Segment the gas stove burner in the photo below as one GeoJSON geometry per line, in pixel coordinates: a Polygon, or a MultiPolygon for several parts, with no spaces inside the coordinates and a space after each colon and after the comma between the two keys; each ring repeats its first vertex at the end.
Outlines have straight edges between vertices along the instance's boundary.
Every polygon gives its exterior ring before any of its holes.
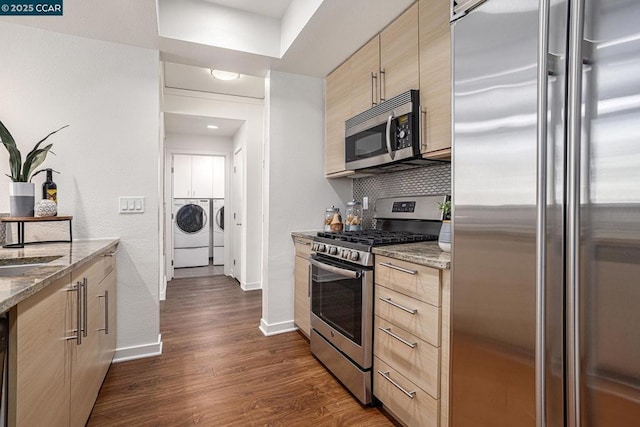
{"type": "Polygon", "coordinates": [[[319,232],[318,237],[329,239],[339,242],[345,242],[362,244],[370,246],[375,246],[402,243],[406,243],[438,240],[438,236],[430,234],[420,234],[420,233],[384,231],[378,230],[364,230],[362,231],[336,232],[319,232]]]}

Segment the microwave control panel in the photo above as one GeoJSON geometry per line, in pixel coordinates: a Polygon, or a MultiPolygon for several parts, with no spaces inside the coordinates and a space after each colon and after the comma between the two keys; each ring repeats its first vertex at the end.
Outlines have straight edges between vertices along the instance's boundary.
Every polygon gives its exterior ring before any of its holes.
{"type": "Polygon", "coordinates": [[[413,139],[411,127],[411,119],[410,114],[406,114],[397,118],[396,125],[396,149],[404,149],[402,148],[412,147],[413,143],[413,139]]]}

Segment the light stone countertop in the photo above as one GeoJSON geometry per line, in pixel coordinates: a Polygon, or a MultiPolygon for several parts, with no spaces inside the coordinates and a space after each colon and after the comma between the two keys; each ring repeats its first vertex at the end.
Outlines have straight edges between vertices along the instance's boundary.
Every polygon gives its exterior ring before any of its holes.
{"type": "Polygon", "coordinates": [[[418,243],[410,243],[377,247],[373,247],[373,253],[384,256],[421,265],[441,269],[451,269],[451,254],[447,252],[443,252],[439,247],[437,242],[420,242],[418,243]]]}
{"type": "Polygon", "coordinates": [[[291,234],[292,238],[299,238],[312,240],[311,239],[316,236],[319,231],[320,230],[316,230],[314,231],[292,231],[291,234]]]}
{"type": "Polygon", "coordinates": [[[14,260],[24,258],[31,258],[24,263],[37,263],[40,257],[42,262],[55,256],[60,257],[41,266],[37,266],[24,273],[6,276],[0,269],[0,313],[5,312],[19,303],[75,269],[106,253],[115,251],[120,239],[102,239],[100,240],[74,241],[70,243],[51,243],[27,245],[23,248],[0,248],[0,265],[14,265],[14,260]]]}

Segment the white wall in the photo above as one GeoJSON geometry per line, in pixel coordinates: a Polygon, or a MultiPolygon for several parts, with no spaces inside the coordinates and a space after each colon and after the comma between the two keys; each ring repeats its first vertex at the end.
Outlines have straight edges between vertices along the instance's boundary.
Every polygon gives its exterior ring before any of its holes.
{"type": "MultiPolygon", "coordinates": [[[[71,124],[68,128],[53,137],[55,156],[50,156],[43,166],[61,171],[57,178],[60,214],[74,215],[73,230],[75,239],[114,237],[122,239],[118,253],[117,357],[132,357],[159,351],[159,263],[162,256],[159,245],[159,83],[159,55],[157,51],[65,35],[0,22],[0,38],[3,42],[1,75],[2,93],[0,100],[0,119],[14,135],[22,152],[28,152],[36,142],[50,131],[64,124],[71,124]],[[145,196],[145,214],[118,215],[118,196],[145,196]]],[[[0,184],[0,210],[8,211],[8,177],[4,185],[0,184]]],[[[8,171],[8,154],[0,148],[0,177],[8,171]]],[[[36,188],[40,187],[44,176],[36,180],[36,188]]]]}
{"type": "Polygon", "coordinates": [[[265,224],[263,235],[263,310],[260,329],[267,335],[293,330],[294,284],[294,249],[291,231],[318,230],[322,227],[325,209],[332,205],[340,206],[344,213],[344,207],[352,196],[352,181],[348,179],[328,180],[324,178],[324,83],[322,79],[271,71],[265,102],[267,122],[265,144],[265,165],[264,206],[265,224]]]}
{"type": "Polygon", "coordinates": [[[158,0],[159,28],[160,36],[235,50],[273,57],[280,57],[280,21],[277,19],[216,5],[205,1],[187,0],[158,0]]]}
{"type": "MultiPolygon", "coordinates": [[[[173,89],[165,89],[163,112],[172,113],[242,120],[246,122],[241,128],[233,139],[234,152],[239,146],[243,146],[245,159],[244,163],[245,206],[246,213],[243,217],[242,245],[245,249],[242,264],[241,285],[245,290],[262,288],[261,269],[262,254],[261,247],[262,225],[262,162],[263,124],[263,100],[202,93],[173,89]]],[[[227,205],[231,202],[229,211],[233,211],[234,195],[231,192],[227,205]]]]}

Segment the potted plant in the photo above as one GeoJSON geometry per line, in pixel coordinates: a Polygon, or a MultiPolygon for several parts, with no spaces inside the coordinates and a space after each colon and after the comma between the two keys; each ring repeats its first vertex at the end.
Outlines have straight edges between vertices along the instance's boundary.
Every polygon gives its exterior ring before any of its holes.
{"type": "Polygon", "coordinates": [[[53,144],[49,144],[41,148],[42,143],[44,142],[52,135],[67,127],[66,125],[50,133],[38,142],[34,147],[27,155],[23,162],[21,153],[17,146],[13,137],[0,120],[0,140],[7,150],[9,154],[10,175],[6,174],[12,181],[10,187],[10,215],[13,217],[30,217],[34,216],[35,189],[34,184],[29,182],[32,175],[39,165],[43,163],[53,144]]]}
{"type": "Polygon", "coordinates": [[[441,249],[446,252],[451,252],[451,223],[450,219],[451,211],[451,200],[447,199],[446,201],[438,203],[438,209],[442,211],[442,225],[439,236],[438,242],[441,249]]]}

